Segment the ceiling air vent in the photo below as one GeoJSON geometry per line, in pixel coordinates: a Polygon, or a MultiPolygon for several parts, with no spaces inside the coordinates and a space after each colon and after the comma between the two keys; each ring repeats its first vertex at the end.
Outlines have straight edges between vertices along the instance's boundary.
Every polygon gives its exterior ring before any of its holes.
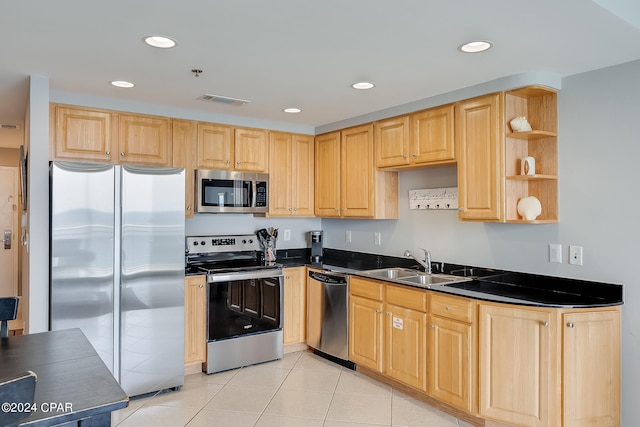
{"type": "Polygon", "coordinates": [[[196,99],[211,102],[215,102],[229,105],[233,105],[240,106],[249,103],[251,101],[234,98],[217,95],[209,94],[204,94],[196,99]]]}

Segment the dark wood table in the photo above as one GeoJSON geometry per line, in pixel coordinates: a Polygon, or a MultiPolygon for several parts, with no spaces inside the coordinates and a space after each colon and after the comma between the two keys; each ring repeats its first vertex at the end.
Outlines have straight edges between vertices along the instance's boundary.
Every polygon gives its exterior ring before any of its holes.
{"type": "Polygon", "coordinates": [[[91,426],[110,427],[111,412],[128,406],[129,398],[117,382],[81,330],[71,329],[10,337],[0,339],[0,378],[30,370],[36,373],[35,405],[36,411],[20,421],[19,426],[50,426],[70,422],[86,427],[91,426]]]}

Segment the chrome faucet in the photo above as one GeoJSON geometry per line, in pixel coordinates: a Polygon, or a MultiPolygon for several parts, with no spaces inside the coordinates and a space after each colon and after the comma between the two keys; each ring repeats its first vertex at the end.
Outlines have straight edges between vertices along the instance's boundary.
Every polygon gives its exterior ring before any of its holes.
{"type": "Polygon", "coordinates": [[[424,259],[422,260],[419,259],[412,255],[412,254],[409,250],[405,250],[404,255],[405,257],[409,257],[413,259],[423,266],[425,268],[425,272],[428,274],[432,274],[431,261],[431,255],[429,251],[423,248],[419,248],[424,251],[424,259]]]}

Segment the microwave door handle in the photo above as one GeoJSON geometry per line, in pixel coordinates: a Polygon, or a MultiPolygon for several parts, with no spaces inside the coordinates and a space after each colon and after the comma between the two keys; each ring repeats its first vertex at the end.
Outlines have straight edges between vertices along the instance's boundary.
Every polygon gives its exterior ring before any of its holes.
{"type": "Polygon", "coordinates": [[[254,208],[256,207],[257,191],[257,181],[252,179],[251,184],[252,189],[251,194],[251,207],[254,208]]]}

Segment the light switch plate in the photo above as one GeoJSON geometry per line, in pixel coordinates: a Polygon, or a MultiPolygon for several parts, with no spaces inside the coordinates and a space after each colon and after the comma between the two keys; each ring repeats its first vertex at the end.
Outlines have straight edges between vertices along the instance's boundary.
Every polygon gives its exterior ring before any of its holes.
{"type": "Polygon", "coordinates": [[[559,244],[549,244],[549,262],[554,263],[562,263],[562,246],[559,244]]]}

